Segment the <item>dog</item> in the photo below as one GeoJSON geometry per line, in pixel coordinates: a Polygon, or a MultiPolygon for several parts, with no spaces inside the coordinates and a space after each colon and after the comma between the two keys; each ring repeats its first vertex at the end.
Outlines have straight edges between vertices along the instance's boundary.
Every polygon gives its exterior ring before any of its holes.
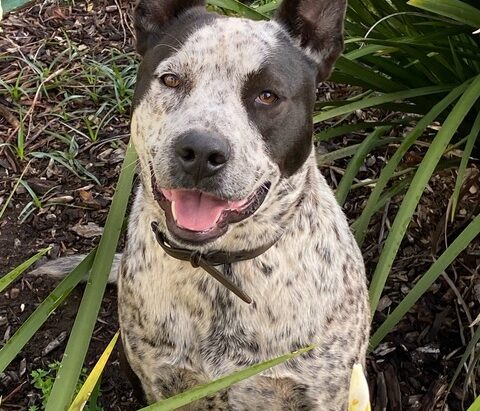
{"type": "Polygon", "coordinates": [[[314,344],[314,350],[184,408],[194,410],[346,410],[351,367],[365,361],[370,319],[364,262],[340,206],[317,167],[312,143],[312,116],[318,83],[327,79],[343,47],[343,25],[347,0],[283,0],[272,21],[255,21],[208,12],[202,0],[139,0],[135,9],[136,48],[141,57],[132,109],[132,140],[138,153],[140,181],[129,222],[128,237],[118,273],[118,305],[122,342],[127,360],[137,379],[149,404],[274,357],[314,344]]]}

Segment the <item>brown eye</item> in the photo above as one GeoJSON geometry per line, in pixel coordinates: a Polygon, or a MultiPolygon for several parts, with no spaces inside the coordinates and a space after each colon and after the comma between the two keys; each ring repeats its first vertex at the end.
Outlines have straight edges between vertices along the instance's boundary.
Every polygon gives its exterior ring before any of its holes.
{"type": "Polygon", "coordinates": [[[160,78],[164,85],[168,86],[166,87],[174,88],[178,87],[180,84],[180,80],[176,75],[169,73],[167,73],[160,77],[160,78]]]}
{"type": "Polygon", "coordinates": [[[278,99],[278,96],[276,95],[272,92],[268,90],[263,90],[257,97],[255,101],[261,104],[266,105],[271,105],[275,103],[278,99]]]}

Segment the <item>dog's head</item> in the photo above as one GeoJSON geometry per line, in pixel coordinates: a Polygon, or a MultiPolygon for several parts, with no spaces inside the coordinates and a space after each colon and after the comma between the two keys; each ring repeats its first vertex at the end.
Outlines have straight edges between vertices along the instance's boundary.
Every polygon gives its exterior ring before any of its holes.
{"type": "Polygon", "coordinates": [[[343,22],[347,0],[284,0],[273,20],[268,22],[225,17],[207,12],[202,0],[140,0],[135,10],[135,27],[137,35],[137,50],[143,57],[138,73],[133,112],[133,140],[139,155],[145,195],[156,201],[156,205],[163,210],[168,234],[177,241],[199,244],[219,239],[239,223],[265,208],[280,185],[300,171],[312,150],[312,114],[317,83],[327,78],[343,46],[343,22]]]}

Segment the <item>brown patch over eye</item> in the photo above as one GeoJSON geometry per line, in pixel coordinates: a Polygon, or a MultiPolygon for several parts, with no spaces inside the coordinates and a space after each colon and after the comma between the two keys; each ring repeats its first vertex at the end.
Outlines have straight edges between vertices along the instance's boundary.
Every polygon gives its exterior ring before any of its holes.
{"type": "Polygon", "coordinates": [[[261,104],[266,105],[271,105],[275,103],[278,99],[278,96],[272,92],[268,90],[263,90],[257,97],[255,101],[261,104]]]}
{"type": "Polygon", "coordinates": [[[180,80],[176,75],[171,73],[169,73],[162,75],[160,78],[164,85],[165,85],[170,88],[175,88],[179,86],[180,84],[180,80]]]}

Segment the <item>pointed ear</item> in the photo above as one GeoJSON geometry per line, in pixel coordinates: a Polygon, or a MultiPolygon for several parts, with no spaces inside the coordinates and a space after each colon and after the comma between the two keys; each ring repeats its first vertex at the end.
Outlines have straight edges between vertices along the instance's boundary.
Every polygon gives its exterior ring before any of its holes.
{"type": "Polygon", "coordinates": [[[335,62],[343,50],[343,33],[344,21],[347,4],[347,0],[283,0],[275,16],[276,21],[283,25],[288,31],[297,43],[305,50],[307,54],[319,64],[318,81],[326,80],[330,75],[335,62]]]}
{"type": "Polygon", "coordinates": [[[150,42],[161,34],[161,28],[170,21],[178,17],[189,9],[194,7],[205,6],[205,0],[138,0],[136,6],[134,14],[134,26],[136,33],[136,48],[138,53],[142,55],[146,52],[150,42]]]}

